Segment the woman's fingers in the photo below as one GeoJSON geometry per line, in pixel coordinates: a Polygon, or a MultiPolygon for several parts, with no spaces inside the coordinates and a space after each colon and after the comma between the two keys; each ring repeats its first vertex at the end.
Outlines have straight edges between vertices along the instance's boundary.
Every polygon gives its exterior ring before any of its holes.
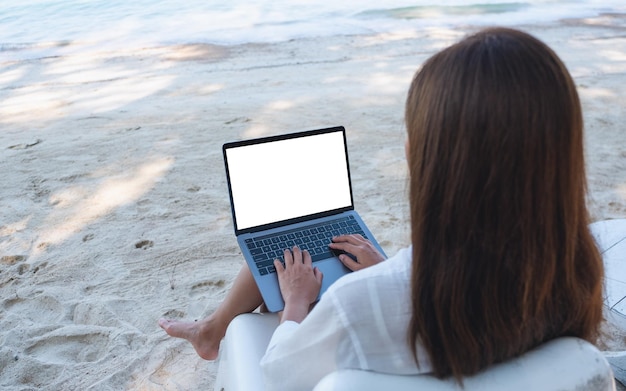
{"type": "Polygon", "coordinates": [[[358,254],[360,247],[347,242],[331,242],[329,245],[330,249],[337,250],[352,254],[356,256],[358,256],[358,254]]]}
{"type": "Polygon", "coordinates": [[[289,249],[284,249],[284,264],[278,259],[274,259],[274,264],[277,270],[284,271],[285,269],[293,267],[293,265],[303,265],[312,266],[312,259],[310,253],[306,250],[301,250],[298,246],[294,246],[291,250],[289,249]]]}
{"type": "Polygon", "coordinates": [[[285,265],[290,265],[294,263],[294,257],[290,250],[289,249],[285,249],[283,253],[284,255],[285,265]]]}
{"type": "Polygon", "coordinates": [[[349,243],[355,245],[363,244],[364,243],[369,241],[362,236],[363,235],[357,234],[352,234],[350,235],[342,235],[333,237],[333,242],[338,243],[342,242],[349,243]]]}
{"type": "Polygon", "coordinates": [[[343,235],[341,236],[337,236],[332,238],[332,242],[328,245],[331,249],[340,250],[358,257],[359,253],[363,247],[367,245],[368,241],[360,235],[343,235]]]}
{"type": "Polygon", "coordinates": [[[291,250],[286,248],[283,253],[284,253],[285,266],[287,265],[300,264],[305,263],[306,259],[311,260],[310,254],[306,250],[302,251],[298,246],[294,246],[291,250]]]}
{"type": "Polygon", "coordinates": [[[385,259],[384,257],[371,242],[360,235],[356,234],[357,235],[343,235],[334,237],[329,245],[331,249],[342,251],[352,255],[341,254],[339,258],[342,263],[351,270],[355,271],[373,265],[382,261],[385,259]]]}
{"type": "Polygon", "coordinates": [[[303,264],[310,266],[312,265],[312,258],[308,250],[303,250],[302,252],[303,264]]]}
{"type": "Polygon", "coordinates": [[[319,283],[320,287],[323,279],[323,272],[316,267],[312,269],[318,285],[319,283]]]}
{"type": "MultiPolygon", "coordinates": [[[[307,250],[302,251],[299,247],[295,246],[290,250],[288,249],[284,251],[285,262],[284,267],[278,258],[274,262],[278,276],[279,285],[281,293],[285,302],[285,308],[296,309],[299,314],[308,312],[309,305],[315,301],[320,291],[323,275],[317,268],[313,268],[311,256],[307,250]]],[[[297,317],[301,320],[300,316],[297,317]]]]}
{"type": "Polygon", "coordinates": [[[350,257],[350,256],[344,254],[340,254],[338,258],[347,268],[353,271],[359,270],[360,269],[365,267],[350,257]]]}
{"type": "Polygon", "coordinates": [[[274,259],[274,267],[275,267],[277,272],[279,275],[284,272],[285,268],[283,265],[283,263],[278,259],[274,259]]]}
{"type": "MultiPolygon", "coordinates": [[[[293,257],[293,261],[294,265],[296,262],[298,265],[303,263],[303,259],[302,252],[299,247],[295,246],[291,249],[291,252],[293,257]]],[[[288,252],[289,252],[289,250],[285,250],[288,252]]]]}

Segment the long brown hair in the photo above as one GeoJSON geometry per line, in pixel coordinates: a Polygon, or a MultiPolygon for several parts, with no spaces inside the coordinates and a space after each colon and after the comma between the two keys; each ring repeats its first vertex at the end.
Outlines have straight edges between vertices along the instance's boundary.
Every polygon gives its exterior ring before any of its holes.
{"type": "Polygon", "coordinates": [[[603,262],[588,227],[589,219],[586,203],[586,183],[583,153],[583,121],[579,99],[572,78],[556,54],[542,42],[527,34],[516,30],[499,28],[485,30],[467,38],[431,57],[413,79],[406,105],[413,256],[412,281],[412,318],[408,332],[409,342],[417,361],[416,345],[421,344],[429,354],[435,375],[442,377],[451,375],[459,380],[490,365],[518,355],[550,339],[561,336],[575,336],[595,342],[602,317],[603,262]]]}

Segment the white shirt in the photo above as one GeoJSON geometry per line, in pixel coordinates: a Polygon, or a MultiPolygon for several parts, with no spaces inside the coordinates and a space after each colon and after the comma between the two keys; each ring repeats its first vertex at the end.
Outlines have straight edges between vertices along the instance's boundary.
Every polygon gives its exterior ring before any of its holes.
{"type": "Polygon", "coordinates": [[[310,390],[326,375],[338,369],[359,369],[394,374],[417,374],[431,371],[430,361],[424,349],[418,345],[419,369],[416,364],[408,344],[407,332],[411,314],[410,284],[411,264],[411,247],[401,250],[393,257],[379,264],[342,277],[327,290],[313,310],[301,324],[291,321],[284,322],[275,330],[261,363],[267,390],[310,390]]]}

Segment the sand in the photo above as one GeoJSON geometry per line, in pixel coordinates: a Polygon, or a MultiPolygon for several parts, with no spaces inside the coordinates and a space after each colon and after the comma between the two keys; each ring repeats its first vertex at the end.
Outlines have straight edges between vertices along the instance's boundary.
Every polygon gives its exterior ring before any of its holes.
{"type": "MultiPolygon", "coordinates": [[[[431,29],[415,32],[366,36],[343,36],[224,47],[202,44],[119,50],[84,49],[80,43],[34,52],[31,60],[11,60],[11,52],[3,52],[0,73],[0,171],[2,175],[0,222],[0,388],[7,390],[174,390],[213,389],[217,364],[199,359],[186,342],[167,337],[155,322],[164,316],[194,320],[213,312],[243,264],[233,233],[221,153],[222,143],[245,138],[337,125],[347,128],[356,207],[390,255],[408,243],[403,117],[404,96],[414,72],[427,57],[476,28],[470,26],[460,29],[431,29]]],[[[571,20],[540,26],[521,26],[553,47],[569,68],[579,88],[585,114],[590,206],[594,220],[626,217],[626,140],[623,127],[626,111],[626,15],[605,15],[591,19],[571,20]]],[[[626,342],[620,328],[609,323],[610,337],[603,344],[605,350],[626,350],[626,342]]],[[[288,185],[267,186],[270,192],[288,185]]]]}

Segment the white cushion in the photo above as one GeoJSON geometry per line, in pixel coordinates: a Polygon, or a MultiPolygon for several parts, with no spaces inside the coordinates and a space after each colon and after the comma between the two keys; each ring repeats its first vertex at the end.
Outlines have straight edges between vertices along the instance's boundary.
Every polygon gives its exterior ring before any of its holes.
{"type": "MultiPolygon", "coordinates": [[[[357,370],[342,370],[329,374],[319,382],[313,391],[365,391],[387,389],[395,391],[414,390],[453,391],[561,391],[572,390],[615,391],[615,385],[611,368],[602,354],[595,346],[578,338],[564,337],[549,342],[517,358],[494,366],[474,376],[464,379],[464,388],[460,388],[452,379],[440,380],[428,375],[403,376],[377,373],[357,370]]],[[[278,317],[274,314],[255,314],[238,315],[230,324],[220,349],[219,368],[215,386],[216,391],[263,391],[263,379],[259,364],[274,330],[278,324],[278,317]]]]}
{"type": "Polygon", "coordinates": [[[421,390],[444,391],[559,391],[571,390],[582,391],[614,391],[615,385],[611,369],[601,352],[593,345],[583,340],[571,337],[563,337],[549,342],[515,359],[493,366],[478,374],[463,380],[463,388],[451,379],[441,380],[429,375],[406,376],[392,375],[356,370],[343,370],[332,373],[323,378],[313,391],[370,391],[386,389],[397,391],[421,390]]]}

